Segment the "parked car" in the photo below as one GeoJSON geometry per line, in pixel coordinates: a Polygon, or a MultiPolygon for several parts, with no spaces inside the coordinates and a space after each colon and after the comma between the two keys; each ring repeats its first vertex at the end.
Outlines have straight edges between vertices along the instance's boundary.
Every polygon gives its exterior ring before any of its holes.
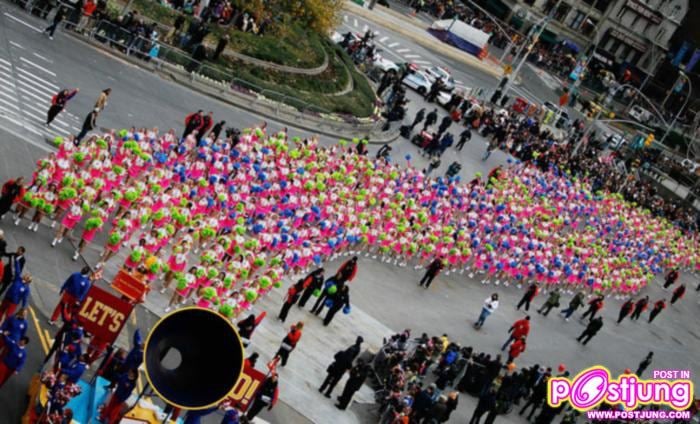
{"type": "Polygon", "coordinates": [[[455,88],[455,82],[453,78],[449,72],[445,68],[437,66],[433,66],[425,70],[426,76],[433,81],[436,79],[441,79],[445,86],[446,90],[451,91],[455,88]]]}
{"type": "Polygon", "coordinates": [[[653,113],[637,105],[634,105],[627,114],[636,121],[646,125],[654,126],[658,123],[656,118],[653,113]]]}
{"type": "Polygon", "coordinates": [[[624,146],[628,144],[628,142],[622,135],[615,133],[604,133],[603,136],[604,144],[603,142],[603,147],[611,150],[620,150],[624,146]]]}
{"type": "Polygon", "coordinates": [[[417,71],[407,75],[403,80],[403,84],[415,90],[420,94],[424,96],[429,92],[433,82],[426,74],[427,73],[421,71],[417,71]]]}

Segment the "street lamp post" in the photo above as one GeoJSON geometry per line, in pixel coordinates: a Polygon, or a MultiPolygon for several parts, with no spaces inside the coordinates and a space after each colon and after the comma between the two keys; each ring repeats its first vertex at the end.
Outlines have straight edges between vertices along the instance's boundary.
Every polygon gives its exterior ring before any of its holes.
{"type": "MultiPolygon", "coordinates": [[[[672,131],[674,126],[681,114],[685,109],[691,96],[692,92],[692,88],[691,79],[681,71],[679,71],[679,76],[676,82],[677,84],[681,78],[685,79],[688,84],[688,94],[685,101],[674,117],[671,123],[667,128],[664,134],[659,143],[663,144],[663,142],[671,131],[672,131]]],[[[675,89],[675,85],[671,90],[675,89]]]]}
{"type": "Polygon", "coordinates": [[[500,97],[505,97],[511,87],[511,84],[515,81],[520,70],[526,61],[529,54],[537,41],[546,28],[547,25],[557,11],[563,0],[558,0],[550,12],[541,19],[534,25],[538,26],[538,30],[531,39],[526,39],[525,44],[528,44],[524,50],[524,45],[520,47],[523,51],[523,56],[517,66],[502,87],[500,97]]]}

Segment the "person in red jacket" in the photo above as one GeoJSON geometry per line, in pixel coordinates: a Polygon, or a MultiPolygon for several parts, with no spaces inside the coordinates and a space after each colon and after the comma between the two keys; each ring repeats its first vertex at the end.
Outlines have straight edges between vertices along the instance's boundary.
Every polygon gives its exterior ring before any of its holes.
{"type": "Polygon", "coordinates": [[[604,296],[600,295],[588,303],[589,307],[587,311],[582,315],[581,320],[585,319],[586,317],[590,315],[589,322],[593,320],[598,311],[602,310],[604,303],[604,296]]]}
{"type": "Polygon", "coordinates": [[[185,119],[185,128],[182,137],[183,139],[196,130],[200,128],[203,122],[203,110],[198,110],[197,112],[187,115],[185,119]]]}
{"type": "Polygon", "coordinates": [[[518,311],[524,305],[526,311],[529,311],[529,308],[532,301],[539,293],[539,287],[534,283],[530,285],[517,305],[516,308],[518,311]]]}
{"type": "Polygon", "coordinates": [[[653,308],[650,313],[649,322],[650,324],[663,309],[665,309],[666,305],[665,299],[661,299],[655,303],[653,308]]]}
{"type": "Polygon", "coordinates": [[[671,300],[671,304],[673,304],[684,296],[686,289],[684,285],[681,285],[675,289],[672,296],[671,300]]]}
{"type": "Polygon", "coordinates": [[[664,289],[666,289],[676,282],[679,276],[679,273],[677,269],[674,269],[670,271],[666,277],[666,280],[664,285],[663,286],[664,289]]]}
{"type": "Polygon", "coordinates": [[[213,124],[213,112],[209,111],[207,115],[202,118],[202,121],[198,129],[199,138],[200,137],[204,137],[207,132],[212,128],[213,124]]]}
{"type": "Polygon", "coordinates": [[[506,363],[512,363],[521,353],[525,351],[526,347],[526,341],[525,337],[521,337],[521,338],[515,341],[511,346],[509,350],[509,354],[508,359],[506,363]]]}
{"type": "Polygon", "coordinates": [[[275,357],[279,357],[281,361],[281,366],[285,366],[288,360],[290,352],[294,350],[302,335],[302,330],[304,325],[301,321],[296,324],[292,326],[289,332],[282,341],[281,345],[276,354],[275,357]]]}
{"type": "Polygon", "coordinates": [[[300,279],[297,283],[293,285],[289,288],[285,299],[279,314],[278,317],[281,322],[283,322],[286,320],[288,313],[291,308],[299,299],[304,289],[304,280],[300,279]]]}
{"type": "Polygon", "coordinates": [[[646,296],[645,297],[639,300],[636,304],[633,312],[631,316],[631,320],[636,320],[640,317],[642,312],[647,308],[649,302],[649,298],[650,297],[646,296]]]}
{"type": "Polygon", "coordinates": [[[19,177],[14,180],[10,179],[3,185],[0,194],[0,220],[9,211],[14,203],[23,198],[26,190],[24,186],[24,182],[23,177],[19,177]]]}
{"type": "Polygon", "coordinates": [[[619,324],[631,313],[634,308],[635,302],[634,304],[633,300],[629,299],[622,305],[617,322],[617,324],[619,324]]]}
{"type": "Polygon", "coordinates": [[[526,338],[529,334],[530,328],[530,317],[528,314],[525,318],[515,321],[509,330],[510,335],[500,350],[504,351],[511,342],[516,341],[522,338],[526,338]]]}
{"type": "Polygon", "coordinates": [[[336,280],[340,282],[341,284],[345,282],[351,282],[355,277],[357,273],[357,263],[358,257],[354,255],[353,257],[341,265],[336,274],[336,280]]]}

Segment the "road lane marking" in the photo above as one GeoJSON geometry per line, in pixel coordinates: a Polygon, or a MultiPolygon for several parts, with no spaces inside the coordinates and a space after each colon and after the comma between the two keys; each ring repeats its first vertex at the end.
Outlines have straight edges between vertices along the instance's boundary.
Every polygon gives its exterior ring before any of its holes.
{"type": "Polygon", "coordinates": [[[4,15],[12,20],[13,20],[32,29],[37,32],[41,33],[44,32],[40,29],[16,17],[10,14],[5,12],[4,15]]]}
{"type": "Polygon", "coordinates": [[[23,86],[36,93],[41,96],[45,96],[50,99],[52,96],[52,94],[40,89],[33,85],[32,85],[34,82],[30,80],[25,81],[24,79],[17,79],[17,83],[20,84],[20,89],[22,85],[23,86]]]}
{"type": "Polygon", "coordinates": [[[15,104],[9,102],[1,98],[0,97],[0,102],[5,104],[10,107],[19,111],[19,107],[15,104]]]}
{"type": "Polygon", "coordinates": [[[418,55],[411,54],[408,54],[404,55],[404,57],[409,58],[419,58],[422,56],[418,55]]]}
{"type": "Polygon", "coordinates": [[[28,64],[33,66],[38,69],[43,71],[56,78],[56,74],[52,71],[45,68],[23,57],[20,57],[20,60],[28,64]]]}
{"type": "Polygon", "coordinates": [[[396,51],[399,53],[404,53],[409,52],[412,50],[405,48],[401,49],[397,49],[396,51]]]}
{"type": "Polygon", "coordinates": [[[9,42],[11,45],[20,49],[25,49],[24,47],[19,44],[12,41],[9,41],[9,42]]]}
{"type": "Polygon", "coordinates": [[[368,29],[368,25],[365,24],[363,27],[362,33],[363,31],[363,33],[367,31],[368,29]]]}
{"type": "Polygon", "coordinates": [[[28,96],[33,98],[42,102],[44,102],[47,100],[45,99],[40,97],[28,91],[24,88],[23,87],[19,87],[20,92],[22,95],[23,96],[28,96]]]}
{"type": "Polygon", "coordinates": [[[414,60],[413,63],[418,64],[426,65],[430,65],[430,62],[422,60],[414,60]]]}
{"type": "Polygon", "coordinates": [[[349,19],[347,15],[343,15],[343,18],[344,22],[348,22],[349,19]]]}
{"type": "Polygon", "coordinates": [[[388,40],[389,37],[385,36],[383,37],[378,41],[381,43],[382,43],[388,40]]]}
{"type": "Polygon", "coordinates": [[[33,51],[33,55],[41,59],[50,63],[54,63],[53,62],[52,60],[38,54],[34,52],[33,51]]]}
{"type": "Polygon", "coordinates": [[[401,44],[397,42],[394,42],[389,44],[388,45],[389,48],[393,48],[401,44]]]}
{"type": "Polygon", "coordinates": [[[50,82],[45,80],[26,70],[20,67],[15,68],[22,73],[32,78],[38,82],[44,83],[45,84],[54,90],[58,90],[61,88],[60,87],[50,82]]]}
{"type": "Polygon", "coordinates": [[[11,62],[8,61],[4,59],[0,58],[0,63],[3,63],[9,66],[11,66],[11,62]]]}
{"type": "Polygon", "coordinates": [[[19,73],[17,74],[18,78],[16,80],[19,84],[27,86],[37,90],[39,94],[43,94],[51,98],[54,92],[50,87],[46,87],[35,81],[19,73]]]}
{"type": "Polygon", "coordinates": [[[358,27],[359,24],[357,19],[354,19],[353,25],[354,27],[358,27]]]}
{"type": "Polygon", "coordinates": [[[30,314],[34,323],[36,327],[37,332],[39,336],[40,342],[44,351],[44,354],[48,354],[49,348],[45,339],[45,335],[43,334],[42,333],[42,329],[40,325],[36,315],[33,308],[29,307],[30,314]]]}

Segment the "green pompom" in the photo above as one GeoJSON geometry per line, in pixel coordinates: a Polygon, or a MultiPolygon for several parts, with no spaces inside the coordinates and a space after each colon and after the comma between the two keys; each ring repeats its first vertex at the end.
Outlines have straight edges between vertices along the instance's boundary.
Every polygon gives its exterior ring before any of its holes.
{"type": "Polygon", "coordinates": [[[337,293],[338,289],[336,285],[334,283],[334,285],[329,286],[327,290],[328,294],[332,295],[336,293],[337,293]]]}
{"type": "Polygon", "coordinates": [[[256,300],[258,296],[257,292],[255,290],[249,289],[245,291],[245,297],[247,301],[252,302],[256,300]]]}
{"type": "Polygon", "coordinates": [[[315,289],[312,293],[313,296],[316,297],[320,297],[321,293],[322,293],[320,289],[315,289]]]}

